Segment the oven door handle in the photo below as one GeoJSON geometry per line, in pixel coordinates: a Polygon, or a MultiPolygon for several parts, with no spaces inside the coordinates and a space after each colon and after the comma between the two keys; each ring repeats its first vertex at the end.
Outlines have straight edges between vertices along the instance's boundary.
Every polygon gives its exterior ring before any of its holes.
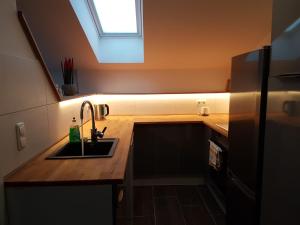
{"type": "Polygon", "coordinates": [[[275,77],[280,79],[287,78],[300,78],[300,72],[295,72],[293,73],[284,73],[276,75],[275,76],[275,77]]]}

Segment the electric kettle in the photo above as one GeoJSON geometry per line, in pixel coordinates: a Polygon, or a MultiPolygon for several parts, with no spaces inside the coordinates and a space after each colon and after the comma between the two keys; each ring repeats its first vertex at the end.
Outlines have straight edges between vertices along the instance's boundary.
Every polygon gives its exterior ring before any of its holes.
{"type": "Polygon", "coordinates": [[[98,105],[94,105],[95,115],[95,119],[97,120],[101,120],[105,119],[105,117],[109,115],[109,106],[106,104],[96,104],[98,105]]]}

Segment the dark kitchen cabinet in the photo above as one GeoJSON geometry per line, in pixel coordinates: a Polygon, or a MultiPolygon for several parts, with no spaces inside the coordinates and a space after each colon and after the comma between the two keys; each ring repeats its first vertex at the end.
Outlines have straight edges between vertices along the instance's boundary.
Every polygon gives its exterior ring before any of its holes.
{"type": "Polygon", "coordinates": [[[161,175],[162,176],[176,176],[180,171],[180,166],[179,162],[180,158],[180,151],[183,146],[183,138],[179,137],[181,136],[178,126],[174,125],[159,125],[154,127],[154,133],[152,134],[154,138],[153,144],[154,158],[153,165],[154,163],[154,174],[157,176],[161,175]]]}
{"type": "Polygon", "coordinates": [[[207,138],[205,134],[205,126],[197,124],[191,124],[185,126],[181,128],[182,130],[183,144],[180,150],[180,170],[181,174],[186,175],[203,176],[205,173],[206,157],[206,153],[205,151],[207,142],[207,138]]]}
{"type": "Polygon", "coordinates": [[[153,150],[154,148],[154,137],[153,132],[154,134],[155,130],[153,126],[139,125],[135,125],[134,130],[134,178],[150,177],[154,175],[154,155],[155,155],[153,150]]]}
{"type": "Polygon", "coordinates": [[[154,124],[136,124],[134,130],[134,178],[139,179],[151,178],[168,177],[195,176],[202,176],[205,172],[205,148],[205,128],[203,124],[199,123],[178,124],[176,123],[158,123],[154,124]]]}

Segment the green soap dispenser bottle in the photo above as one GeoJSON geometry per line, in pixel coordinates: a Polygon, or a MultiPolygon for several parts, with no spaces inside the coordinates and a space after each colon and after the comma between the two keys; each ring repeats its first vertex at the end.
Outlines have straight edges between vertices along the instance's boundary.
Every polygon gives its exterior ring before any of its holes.
{"type": "Polygon", "coordinates": [[[69,134],[69,139],[70,143],[73,143],[80,142],[80,135],[79,126],[76,121],[75,117],[73,117],[71,127],[70,125],[69,134]]]}

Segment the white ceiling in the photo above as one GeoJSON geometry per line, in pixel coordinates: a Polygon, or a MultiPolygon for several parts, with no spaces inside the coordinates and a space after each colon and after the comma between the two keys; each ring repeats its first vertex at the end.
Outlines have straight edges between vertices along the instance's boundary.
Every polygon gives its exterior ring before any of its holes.
{"type": "Polygon", "coordinates": [[[167,70],[223,68],[229,72],[231,56],[254,49],[263,44],[267,44],[270,40],[272,0],[144,0],[144,32],[145,64],[99,64],[71,7],[68,0],[17,0],[18,5],[24,12],[27,18],[50,68],[59,68],[59,62],[65,56],[74,57],[78,67],[83,69],[102,70],[167,70]]]}

